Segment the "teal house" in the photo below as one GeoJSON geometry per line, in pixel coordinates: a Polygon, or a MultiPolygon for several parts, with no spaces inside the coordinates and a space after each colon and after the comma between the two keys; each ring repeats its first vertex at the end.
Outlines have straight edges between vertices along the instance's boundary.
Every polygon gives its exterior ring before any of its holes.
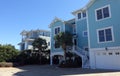
{"type": "Polygon", "coordinates": [[[86,15],[86,11],[83,12],[84,11],[79,11],[83,13],[80,13],[85,15],[84,16],[84,17],[81,15],[82,18],[77,19],[77,18],[72,19],[67,21],[64,21],[58,18],[55,18],[49,26],[51,30],[51,65],[55,64],[59,64],[63,59],[64,53],[63,49],[59,46],[56,45],[54,38],[54,36],[61,32],[69,32],[73,35],[73,39],[72,39],[74,44],[73,47],[68,47],[69,50],[67,51],[71,51],[73,52],[78,56],[80,57],[82,63],[81,63],[82,65],[81,66],[85,68],[87,68],[89,64],[87,63],[89,63],[88,60],[88,37],[87,30],[86,15]]]}

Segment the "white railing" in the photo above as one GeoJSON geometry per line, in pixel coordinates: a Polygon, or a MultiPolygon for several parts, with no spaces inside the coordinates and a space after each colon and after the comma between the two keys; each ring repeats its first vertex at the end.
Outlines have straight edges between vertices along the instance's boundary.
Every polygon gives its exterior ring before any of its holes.
{"type": "Polygon", "coordinates": [[[76,46],[74,46],[74,50],[75,48],[74,52],[81,56],[82,54],[82,65],[83,63],[82,67],[85,68],[89,68],[89,61],[88,56],[88,52],[76,46]]]}
{"type": "Polygon", "coordinates": [[[76,51],[82,54],[83,55],[88,56],[87,50],[86,52],[85,50],[80,48],[77,46],[75,46],[75,51],[76,51]]]}
{"type": "Polygon", "coordinates": [[[88,56],[88,52],[83,49],[79,48],[78,46],[74,46],[73,44],[73,47],[69,46],[67,46],[67,51],[72,52],[77,52],[83,55],[84,55],[88,56]]]}

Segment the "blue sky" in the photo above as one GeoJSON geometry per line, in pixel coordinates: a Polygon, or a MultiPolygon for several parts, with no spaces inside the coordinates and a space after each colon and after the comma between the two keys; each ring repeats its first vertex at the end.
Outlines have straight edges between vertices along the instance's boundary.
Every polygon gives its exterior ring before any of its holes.
{"type": "Polygon", "coordinates": [[[56,17],[60,18],[64,20],[68,20],[75,17],[70,13],[72,12],[83,7],[89,0],[0,0],[0,36],[0,44],[10,44],[15,45],[18,50],[19,48],[19,46],[17,44],[21,41],[21,37],[20,32],[23,30],[39,29],[50,30],[48,27],[48,26],[55,17],[56,17]]]}

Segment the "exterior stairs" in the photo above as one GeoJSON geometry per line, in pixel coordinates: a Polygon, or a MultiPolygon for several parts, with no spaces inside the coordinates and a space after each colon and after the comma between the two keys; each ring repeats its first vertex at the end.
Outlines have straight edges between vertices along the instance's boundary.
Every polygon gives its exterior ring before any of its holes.
{"type": "Polygon", "coordinates": [[[75,46],[72,48],[74,48],[72,52],[73,52],[82,58],[82,68],[89,68],[90,64],[89,66],[89,57],[88,59],[89,55],[88,52],[84,50],[79,48],[80,47],[75,46]]]}

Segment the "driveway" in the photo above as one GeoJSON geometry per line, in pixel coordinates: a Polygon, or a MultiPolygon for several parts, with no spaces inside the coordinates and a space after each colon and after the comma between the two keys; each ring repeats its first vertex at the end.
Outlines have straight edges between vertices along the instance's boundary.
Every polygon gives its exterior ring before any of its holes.
{"type": "Polygon", "coordinates": [[[88,69],[74,68],[59,68],[55,66],[43,65],[42,66],[38,65],[28,65],[30,66],[26,66],[14,68],[0,68],[0,76],[120,76],[120,71],[106,70],[94,70],[88,69]]]}

